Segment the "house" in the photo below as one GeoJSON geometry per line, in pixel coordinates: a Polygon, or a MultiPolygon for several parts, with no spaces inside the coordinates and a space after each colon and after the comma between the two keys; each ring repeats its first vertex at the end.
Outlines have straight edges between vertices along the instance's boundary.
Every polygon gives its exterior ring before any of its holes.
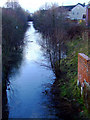
{"type": "MultiPolygon", "coordinates": [[[[63,5],[64,10],[65,8],[68,13],[68,18],[72,20],[85,20],[86,18],[86,7],[84,2],[84,4],[78,3],[78,4],[70,6],[64,6],[63,5]]],[[[58,7],[61,8],[62,6],[58,7]]]]}
{"type": "Polygon", "coordinates": [[[85,4],[81,4],[79,3],[74,7],[73,7],[69,13],[69,18],[72,20],[85,20],[86,18],[86,9],[85,4]]]}

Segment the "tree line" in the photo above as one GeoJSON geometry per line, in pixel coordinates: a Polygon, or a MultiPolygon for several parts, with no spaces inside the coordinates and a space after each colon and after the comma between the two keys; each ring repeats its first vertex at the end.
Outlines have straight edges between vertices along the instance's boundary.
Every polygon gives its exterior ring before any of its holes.
{"type": "Polygon", "coordinates": [[[83,30],[83,26],[72,21],[68,18],[68,10],[63,7],[64,6],[60,7],[56,4],[52,4],[51,6],[47,6],[46,8],[43,8],[35,12],[33,16],[33,20],[34,26],[38,31],[42,32],[45,38],[44,41],[41,42],[43,48],[47,53],[49,56],[50,62],[51,60],[51,65],[57,77],[60,77],[61,70],[60,67],[60,62],[61,58],[62,50],[65,45],[65,43],[69,41],[69,40],[74,38],[75,36],[80,35],[81,35],[83,30]]]}

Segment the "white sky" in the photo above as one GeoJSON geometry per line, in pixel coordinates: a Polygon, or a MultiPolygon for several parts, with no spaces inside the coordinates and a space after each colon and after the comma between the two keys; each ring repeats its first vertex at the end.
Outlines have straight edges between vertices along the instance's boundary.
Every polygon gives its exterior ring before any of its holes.
{"type": "MultiPolygon", "coordinates": [[[[43,5],[47,2],[50,3],[52,2],[53,4],[55,2],[59,4],[59,5],[63,5],[61,4],[66,5],[74,5],[78,3],[82,3],[82,5],[85,1],[86,5],[90,0],[18,0],[20,5],[26,10],[29,10],[31,13],[37,10],[43,5]]],[[[4,4],[7,0],[0,0],[0,6],[3,6],[4,4]]]]}

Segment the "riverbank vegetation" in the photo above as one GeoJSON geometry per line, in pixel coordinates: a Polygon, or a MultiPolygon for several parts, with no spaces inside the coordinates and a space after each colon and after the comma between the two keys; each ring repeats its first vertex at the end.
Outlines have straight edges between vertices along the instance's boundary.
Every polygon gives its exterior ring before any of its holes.
{"type": "MultiPolygon", "coordinates": [[[[61,67],[62,73],[63,73],[61,77],[57,83],[58,84],[56,84],[60,92],[60,97],[63,98],[71,103],[72,107],[74,106],[78,113],[77,116],[78,114],[79,119],[85,120],[90,118],[88,117],[90,117],[88,112],[89,112],[89,109],[87,110],[85,103],[85,100],[83,95],[81,95],[81,90],[79,86],[77,85],[78,75],[78,53],[86,53],[84,54],[88,55],[88,39],[82,39],[82,37],[78,36],[79,37],[72,39],[74,40],[70,40],[67,44],[66,42],[67,46],[67,56],[66,58],[61,60],[61,67]]],[[[77,117],[76,118],[77,120],[77,117]]]]}
{"type": "MultiPolygon", "coordinates": [[[[64,101],[64,99],[68,102],[69,102],[72,107],[73,111],[74,109],[74,114],[72,114],[72,110],[70,108],[71,112],[68,110],[69,112],[66,111],[70,117],[71,113],[73,116],[70,118],[77,119],[81,119],[83,120],[88,119],[89,115],[88,116],[88,111],[85,106],[83,96],[81,96],[80,89],[77,85],[77,79],[78,70],[77,72],[78,62],[78,53],[82,52],[88,55],[88,39],[83,39],[82,34],[84,34],[86,28],[85,27],[85,22],[79,24],[78,22],[69,20],[68,17],[67,10],[62,7],[58,7],[55,3],[54,5],[50,6],[46,9],[42,9],[34,13],[33,19],[34,21],[34,27],[43,34],[44,38],[45,38],[44,41],[40,41],[40,43],[45,54],[44,55],[48,58],[51,63],[52,68],[57,78],[54,83],[52,91],[54,91],[56,97],[56,95],[58,96],[58,100],[60,101],[61,97],[64,101]],[[58,89],[59,92],[55,92],[55,88],[58,89]],[[62,55],[63,53],[63,57],[62,55]]],[[[64,110],[66,109],[68,108],[64,108],[64,110]]]]}
{"type": "Polygon", "coordinates": [[[34,27],[38,30],[43,33],[43,34],[46,39],[42,45],[45,51],[46,50],[48,52],[51,63],[51,65],[53,69],[53,70],[57,77],[61,77],[59,76],[61,71],[60,63],[62,51],[65,46],[65,43],[71,39],[75,36],[77,35],[81,35],[82,31],[83,31],[83,27],[80,25],[70,21],[68,18],[67,10],[62,7],[59,7],[55,4],[51,6],[48,10],[43,9],[39,11],[38,11],[35,13],[33,18],[34,22],[34,27]]]}
{"type": "Polygon", "coordinates": [[[19,4],[13,3],[14,6],[13,7],[11,2],[7,3],[8,7],[6,8],[2,8],[2,60],[3,58],[2,65],[2,81],[3,97],[3,117],[7,117],[8,116],[7,105],[6,106],[7,102],[7,100],[6,96],[7,98],[6,91],[7,87],[10,83],[9,79],[7,78],[11,75],[9,74],[13,74],[13,72],[12,68],[14,67],[14,70],[19,67],[20,63],[22,59],[22,55],[24,40],[23,41],[24,34],[28,25],[27,24],[27,17],[28,15],[26,11],[25,13],[25,10],[21,8],[19,4]]]}

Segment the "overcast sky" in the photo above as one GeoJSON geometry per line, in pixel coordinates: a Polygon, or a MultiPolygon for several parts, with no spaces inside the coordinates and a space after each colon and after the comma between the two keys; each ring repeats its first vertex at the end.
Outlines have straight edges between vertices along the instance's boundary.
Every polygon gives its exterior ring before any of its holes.
{"type": "MultiPolygon", "coordinates": [[[[86,5],[90,0],[18,0],[20,5],[26,10],[29,10],[31,13],[37,10],[43,5],[47,2],[50,3],[52,2],[53,4],[55,2],[59,4],[57,5],[74,5],[78,3],[82,3],[82,5],[85,1],[86,5]]],[[[7,0],[0,0],[0,6],[3,6],[7,0]]]]}

